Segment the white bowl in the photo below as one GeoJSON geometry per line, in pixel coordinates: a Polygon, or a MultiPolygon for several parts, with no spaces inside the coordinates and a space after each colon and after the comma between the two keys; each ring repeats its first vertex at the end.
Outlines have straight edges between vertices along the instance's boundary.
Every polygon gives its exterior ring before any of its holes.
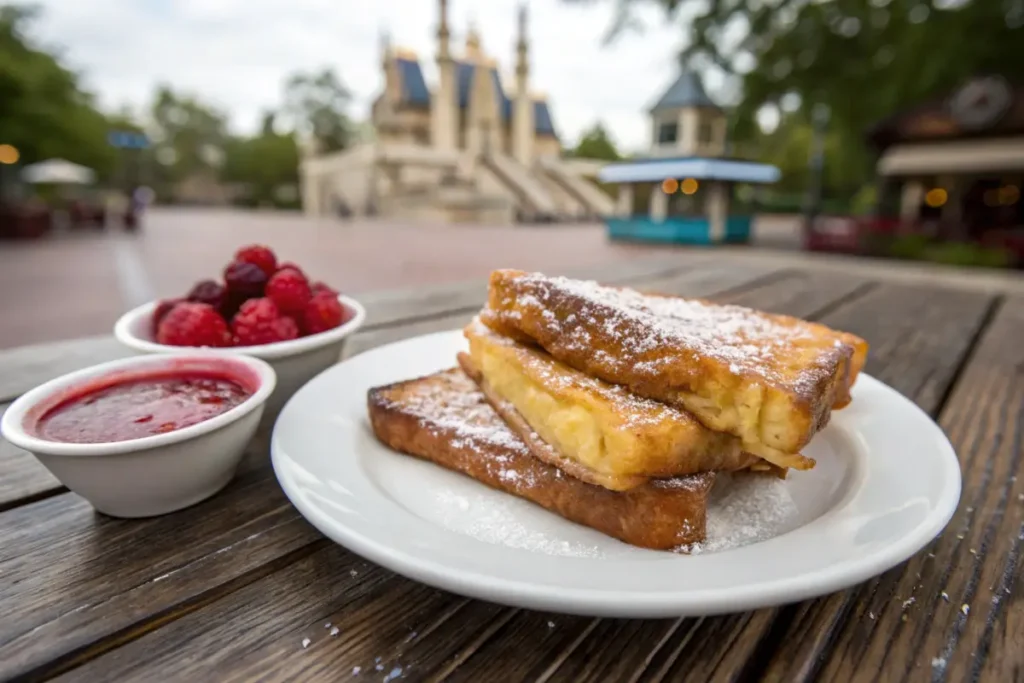
{"type": "Polygon", "coordinates": [[[258,427],[267,399],[275,389],[276,377],[270,365],[261,360],[242,356],[233,357],[194,351],[169,355],[134,357],[100,364],[56,378],[22,395],[3,415],[0,431],[9,442],[32,453],[46,468],[70,490],[82,496],[99,511],[115,517],[137,518],[164,514],[196,504],[222,489],[233,477],[246,448],[258,427]],[[170,371],[199,371],[212,369],[237,379],[255,391],[242,403],[207,420],[163,434],[106,443],[73,443],[52,441],[37,436],[31,426],[49,410],[101,378],[117,378],[124,381],[170,371]]]}
{"type": "MultiPolygon", "coordinates": [[[[366,317],[365,309],[359,302],[341,294],[338,301],[354,311],[354,316],[341,326],[324,332],[289,341],[253,346],[201,349],[214,353],[240,354],[265,360],[272,366],[277,376],[277,388],[268,401],[267,416],[274,416],[295,391],[319,373],[339,361],[345,339],[361,327],[366,317]]],[[[124,313],[114,325],[114,334],[120,343],[139,353],[177,353],[191,347],[170,346],[158,343],[153,339],[151,321],[153,312],[158,302],[153,301],[124,313]]]]}

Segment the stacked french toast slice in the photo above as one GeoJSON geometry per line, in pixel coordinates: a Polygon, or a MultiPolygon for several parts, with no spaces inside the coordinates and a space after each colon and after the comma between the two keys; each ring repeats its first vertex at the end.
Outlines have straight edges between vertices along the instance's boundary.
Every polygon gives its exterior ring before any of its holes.
{"type": "Polygon", "coordinates": [[[534,502],[562,516],[636,546],[664,550],[684,548],[704,540],[708,497],[717,472],[749,472],[751,476],[786,476],[788,469],[809,469],[816,463],[800,452],[828,421],[832,411],[850,402],[850,390],[865,362],[868,344],[857,336],[798,319],[704,301],[604,286],[593,282],[502,269],[491,274],[487,304],[464,331],[469,350],[457,356],[457,368],[369,391],[370,419],[377,437],[391,448],[463,473],[487,485],[534,502]]]}

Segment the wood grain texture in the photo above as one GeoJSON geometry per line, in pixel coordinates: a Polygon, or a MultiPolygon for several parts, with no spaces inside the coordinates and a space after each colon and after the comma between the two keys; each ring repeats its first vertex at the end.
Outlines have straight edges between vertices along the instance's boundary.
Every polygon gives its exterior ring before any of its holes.
{"type": "MultiPolygon", "coordinates": [[[[485,300],[487,287],[486,280],[428,286],[411,290],[407,288],[393,290],[375,291],[355,295],[367,309],[367,328],[369,329],[468,310],[478,306],[485,300]]],[[[656,278],[698,267],[706,260],[693,254],[681,253],[668,256],[643,257],[610,265],[602,265],[564,271],[566,276],[622,283],[656,278]]]]}
{"type": "MultiPolygon", "coordinates": [[[[901,286],[875,285],[854,277],[822,273],[798,272],[783,274],[750,291],[741,290],[716,299],[802,317],[821,319],[830,325],[864,335],[873,345],[868,371],[917,398],[918,402],[935,410],[983,320],[991,298],[983,294],[937,291],[901,286]],[[910,350],[900,349],[901,342],[914,340],[910,350]],[[883,350],[876,357],[874,346],[883,350]]],[[[773,660],[794,665],[773,680],[788,681],[798,674],[802,665],[809,675],[815,669],[808,661],[791,659],[793,650],[806,648],[808,653],[822,653],[832,622],[814,610],[793,622],[794,611],[821,602],[835,605],[836,595],[796,606],[685,622],[658,640],[620,654],[616,665],[628,673],[604,680],[699,681],[759,680],[766,650],[778,647],[780,654],[773,660]]],[[[505,655],[494,653],[504,646],[497,638],[464,665],[475,672],[494,667],[505,655]]],[[[569,676],[559,669],[556,680],[588,679],[572,666],[574,649],[551,656],[570,663],[569,676]]],[[[627,634],[645,628],[648,621],[628,621],[622,628],[627,634]]],[[[517,650],[529,650],[533,643],[517,641],[517,650]]]]}
{"type": "MultiPolygon", "coordinates": [[[[824,319],[828,323],[860,334],[873,343],[866,370],[909,397],[927,412],[934,414],[939,410],[995,300],[984,293],[890,285],[882,285],[848,306],[835,311],[824,319]]],[[[792,609],[784,629],[778,636],[780,645],[768,662],[762,674],[765,680],[778,681],[816,680],[824,657],[831,647],[841,624],[869,631],[879,614],[895,609],[895,618],[903,625],[903,602],[915,596],[901,581],[913,583],[918,569],[910,570],[914,563],[930,560],[927,549],[911,561],[855,589],[809,601],[792,609]]],[[[875,669],[858,660],[859,671],[876,676],[891,674],[888,662],[879,661],[875,669]]]]}
{"type": "Polygon", "coordinates": [[[68,493],[7,511],[0,516],[0,596],[4,616],[0,621],[0,680],[23,675],[33,680],[92,656],[214,597],[251,573],[260,574],[291,553],[320,540],[319,536],[295,511],[276,484],[271,472],[265,467],[241,477],[216,497],[174,515],[142,520],[117,520],[95,513],[83,499],[68,493]]]}
{"type": "MultiPolygon", "coordinates": [[[[779,675],[848,677],[825,656],[831,643],[842,644],[846,633],[841,613],[858,609],[846,593],[790,607],[716,618],[656,621],[587,619],[515,610],[462,598],[402,579],[323,540],[287,503],[255,453],[247,459],[246,473],[226,492],[189,511],[154,520],[126,522],[101,518],[70,493],[0,513],[0,577],[18,579],[0,584],[0,680],[19,675],[31,679],[67,669],[62,680],[247,680],[337,679],[355,669],[377,681],[393,673],[407,680],[736,681],[779,675]]],[[[743,271],[707,264],[642,280],[662,291],[720,299],[810,318],[823,312],[827,323],[864,335],[873,345],[868,370],[934,410],[943,401],[991,301],[986,295],[874,284],[830,273],[743,271]]],[[[352,338],[349,353],[417,334],[455,328],[469,320],[477,303],[467,310],[433,315],[410,324],[367,330],[352,338]]],[[[1019,628],[1005,599],[990,628],[972,641],[970,628],[961,628],[956,642],[985,643],[992,661],[1014,662],[1019,628]]],[[[1019,546],[1006,549],[1000,581],[1010,587],[1020,576],[1019,546]]],[[[1021,518],[1010,518],[1013,490],[1008,491],[1004,519],[992,535],[1021,518]]]]}
{"type": "MultiPolygon", "coordinates": [[[[365,303],[368,310],[368,325],[344,345],[346,357],[375,346],[424,333],[459,327],[465,324],[484,299],[486,282],[447,284],[439,287],[366,294],[365,303]]],[[[129,352],[111,337],[104,336],[39,345],[0,352],[0,400],[12,400],[25,391],[54,377],[95,364],[128,356],[129,352]]],[[[0,439],[0,511],[66,490],[34,457],[0,439]]],[[[627,282],[641,278],[657,278],[689,269],[688,263],[701,261],[696,258],[673,257],[640,258],[616,266],[585,269],[572,274],[583,277],[605,277],[612,282],[627,282]]],[[[750,272],[765,272],[765,267],[750,272]]]]}
{"type": "MultiPolygon", "coordinates": [[[[452,679],[470,681],[487,671],[509,666],[519,680],[532,680],[538,671],[552,670],[553,680],[616,681],[730,681],[739,679],[754,652],[768,636],[776,615],[776,610],[763,610],[755,613],[675,622],[628,620],[615,622],[615,641],[631,643],[628,648],[607,647],[601,651],[614,652],[612,665],[591,668],[588,663],[594,659],[592,649],[609,640],[605,620],[582,644],[568,638],[562,649],[538,661],[531,659],[515,660],[511,653],[541,648],[544,618],[525,612],[510,623],[507,636],[492,640],[464,665],[466,676],[458,669],[452,679]],[[673,624],[659,631],[652,633],[652,624],[673,624]]],[[[749,289],[734,286],[717,296],[698,285],[702,274],[696,273],[660,282],[650,289],[688,296],[706,296],[719,301],[755,307],[778,313],[813,318],[843,302],[852,303],[869,291],[870,283],[855,277],[803,272],[784,272],[755,280],[756,286],[749,289]]],[[[553,620],[572,634],[579,634],[591,620],[562,617],[553,620]]],[[[721,281],[726,288],[730,281],[726,278],[721,281]]]]}
{"type": "Polygon", "coordinates": [[[440,669],[491,630],[501,607],[472,601],[409,581],[368,563],[332,543],[256,583],[252,583],[217,601],[72,671],[58,680],[77,681],[115,680],[120,681],[151,681],[158,672],[172,680],[250,681],[255,680],[340,680],[356,671],[376,681],[398,669],[408,678],[422,681],[430,670],[440,669]]]}
{"type": "MultiPolygon", "coordinates": [[[[646,289],[649,283],[653,288],[666,293],[688,292],[690,296],[705,296],[755,285],[775,271],[764,269],[739,270],[716,267],[699,267],[694,269],[641,281],[646,289]]],[[[470,308],[414,321],[399,325],[357,332],[346,344],[344,353],[347,358],[373,348],[420,335],[459,329],[469,323],[479,310],[484,301],[482,293],[480,299],[470,308]]],[[[622,278],[609,274],[609,282],[621,282],[622,278]]]]}
{"type": "MultiPolygon", "coordinates": [[[[63,490],[62,485],[36,458],[29,453],[12,445],[4,439],[0,438],[0,512],[47,495],[63,490]]],[[[1,418],[9,404],[1,404],[0,409],[1,418]]]]}
{"type": "Polygon", "coordinates": [[[0,402],[10,402],[33,387],[62,375],[94,364],[126,357],[131,353],[111,336],[99,336],[17,348],[0,352],[0,402]]]}
{"type": "Polygon", "coordinates": [[[810,614],[821,622],[836,621],[830,649],[822,650],[817,680],[877,680],[908,681],[919,680],[952,681],[975,680],[1012,681],[1024,679],[1024,625],[1021,544],[1024,537],[1024,390],[1024,299],[1010,299],[999,308],[944,407],[939,421],[957,450],[965,480],[959,509],[943,534],[931,546],[904,565],[851,593],[846,603],[816,604],[810,614]]]}
{"type": "MultiPolygon", "coordinates": [[[[374,670],[378,664],[407,667],[420,671],[442,672],[471,659],[474,652],[494,640],[480,634],[495,631],[514,616],[514,611],[460,598],[394,577],[383,569],[361,565],[365,582],[379,581],[406,588],[389,588],[372,597],[372,605],[353,617],[345,610],[349,594],[340,594],[338,607],[322,611],[316,596],[330,595],[338,578],[337,563],[356,562],[343,549],[333,546],[300,559],[291,569],[277,571],[248,584],[252,571],[235,581],[243,586],[234,593],[197,610],[168,608],[152,613],[153,624],[140,615],[131,631],[113,643],[113,635],[94,633],[100,644],[82,654],[76,662],[98,654],[103,647],[122,646],[69,673],[69,677],[106,680],[142,678],[174,661],[186,661],[198,668],[181,671],[182,675],[203,671],[217,671],[218,680],[244,679],[258,672],[274,672],[273,679],[307,675],[306,666],[320,667],[320,657],[310,657],[309,648],[296,647],[308,636],[312,642],[327,621],[349,632],[356,621],[366,629],[366,644],[358,648],[351,639],[324,641],[342,644],[336,653],[331,645],[323,645],[322,658],[334,669],[357,666],[374,670]],[[405,643],[406,634],[389,630],[388,622],[399,612],[407,620],[413,605],[427,605],[411,629],[420,634],[428,633],[429,621],[458,603],[460,614],[431,636],[421,635],[419,641],[405,643]],[[247,634],[253,633],[253,619],[264,620],[269,633],[254,640],[237,638],[237,622],[243,614],[260,615],[244,618],[247,634]],[[310,600],[293,600],[294,587],[301,583],[310,600]],[[168,622],[153,633],[147,633],[158,622],[168,622]],[[465,638],[452,635],[465,631],[465,638]],[[466,622],[471,614],[476,621],[466,622]]],[[[353,346],[374,346],[404,336],[448,329],[469,320],[469,313],[455,313],[398,327],[369,331],[353,338],[353,346]]],[[[698,288],[702,295],[756,279],[758,273],[730,274],[723,272],[719,285],[702,270],[676,275],[669,284],[698,288]]],[[[220,595],[219,577],[210,574],[205,590],[220,595]]],[[[55,599],[67,611],[79,606],[62,594],[55,599]]],[[[297,513],[290,508],[279,522],[300,523],[297,513]]],[[[234,504],[217,496],[208,503],[222,516],[220,505],[234,504]]],[[[145,557],[145,551],[136,540],[133,550],[145,557]]],[[[280,495],[275,483],[267,483],[267,488],[280,495]]]]}

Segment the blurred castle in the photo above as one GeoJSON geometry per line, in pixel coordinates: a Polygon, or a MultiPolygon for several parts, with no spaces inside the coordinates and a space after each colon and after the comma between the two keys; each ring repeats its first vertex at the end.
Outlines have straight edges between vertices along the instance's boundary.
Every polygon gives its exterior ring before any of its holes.
{"type": "Polygon", "coordinates": [[[507,223],[517,219],[531,221],[592,218],[613,211],[613,202],[592,180],[603,166],[601,162],[560,158],[561,148],[547,99],[530,92],[526,9],[519,8],[514,90],[505,92],[496,61],[484,52],[478,31],[469,29],[463,54],[457,58],[451,48],[447,0],[439,0],[437,83],[429,88],[419,59],[412,51],[392,47],[387,37],[381,43],[384,89],[372,105],[371,118],[376,140],[339,153],[319,156],[314,148],[306,149],[300,168],[304,209],[309,215],[374,214],[398,218],[479,223],[507,223]]]}

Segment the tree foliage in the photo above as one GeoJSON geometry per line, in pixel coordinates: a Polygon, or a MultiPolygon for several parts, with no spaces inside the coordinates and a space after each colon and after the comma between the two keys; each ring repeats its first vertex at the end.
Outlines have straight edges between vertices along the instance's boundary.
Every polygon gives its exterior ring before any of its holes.
{"type": "Polygon", "coordinates": [[[156,144],[155,157],[159,171],[157,175],[160,182],[173,184],[196,174],[207,173],[217,173],[224,162],[225,148],[228,140],[227,119],[224,115],[195,96],[176,92],[169,85],[162,85],[157,88],[150,110],[151,131],[156,144]]]}
{"type": "Polygon", "coordinates": [[[1013,80],[1024,80],[1024,6],[1016,0],[615,0],[620,10],[608,38],[636,26],[630,8],[642,4],[664,7],[668,19],[684,25],[685,45],[680,56],[683,62],[698,69],[718,68],[740,81],[742,96],[734,112],[733,129],[738,140],[749,140],[759,135],[754,116],[765,105],[777,105],[783,97],[797,95],[800,103],[794,122],[807,121],[810,108],[818,102],[830,107],[830,128],[837,137],[838,155],[832,154],[827,162],[852,166],[864,180],[870,173],[870,155],[865,148],[864,133],[872,124],[901,109],[949,91],[974,74],[997,72],[1013,80]]]}
{"type": "Polygon", "coordinates": [[[621,156],[602,123],[598,122],[582,134],[577,146],[571,151],[571,155],[575,157],[613,161],[619,160],[621,156]]]}
{"type": "Polygon", "coordinates": [[[251,204],[272,203],[292,203],[281,198],[281,188],[294,188],[298,182],[299,153],[293,132],[280,133],[276,131],[276,115],[272,112],[265,112],[259,134],[252,137],[233,138],[227,145],[223,175],[226,182],[238,183],[244,186],[243,199],[251,204]]]}
{"type": "Polygon", "coordinates": [[[108,115],[98,109],[91,95],[81,87],[79,76],[61,63],[53,51],[32,42],[30,28],[39,11],[28,6],[0,4],[0,144],[11,144],[19,149],[23,164],[58,156],[95,169],[104,183],[126,188],[137,183],[153,184],[160,199],[174,199],[177,184],[187,180],[238,184],[246,202],[294,205],[298,177],[299,153],[296,141],[298,133],[315,137],[322,152],[342,149],[351,144],[357,132],[345,113],[352,96],[332,69],[295,74],[286,81],[279,110],[266,112],[259,130],[254,135],[236,135],[231,132],[227,115],[199,96],[163,84],[156,87],[151,102],[141,116],[125,108],[108,115]],[[108,133],[115,131],[146,132],[153,145],[147,150],[119,150],[109,146],[108,133]]]}
{"type": "Polygon", "coordinates": [[[115,157],[106,140],[108,121],[96,108],[90,95],[80,85],[78,76],[60,63],[56,57],[31,42],[26,33],[38,13],[34,8],[15,5],[0,5],[0,143],[13,145],[19,150],[22,162],[27,164],[55,157],[63,158],[93,168],[103,177],[113,169],[115,157]]]}
{"type": "Polygon", "coordinates": [[[351,94],[334,71],[328,67],[313,73],[298,73],[290,77],[285,85],[284,112],[292,119],[295,130],[316,140],[319,150],[323,152],[337,151],[348,147],[353,137],[353,127],[347,115],[347,108],[351,101],[351,94]]]}

